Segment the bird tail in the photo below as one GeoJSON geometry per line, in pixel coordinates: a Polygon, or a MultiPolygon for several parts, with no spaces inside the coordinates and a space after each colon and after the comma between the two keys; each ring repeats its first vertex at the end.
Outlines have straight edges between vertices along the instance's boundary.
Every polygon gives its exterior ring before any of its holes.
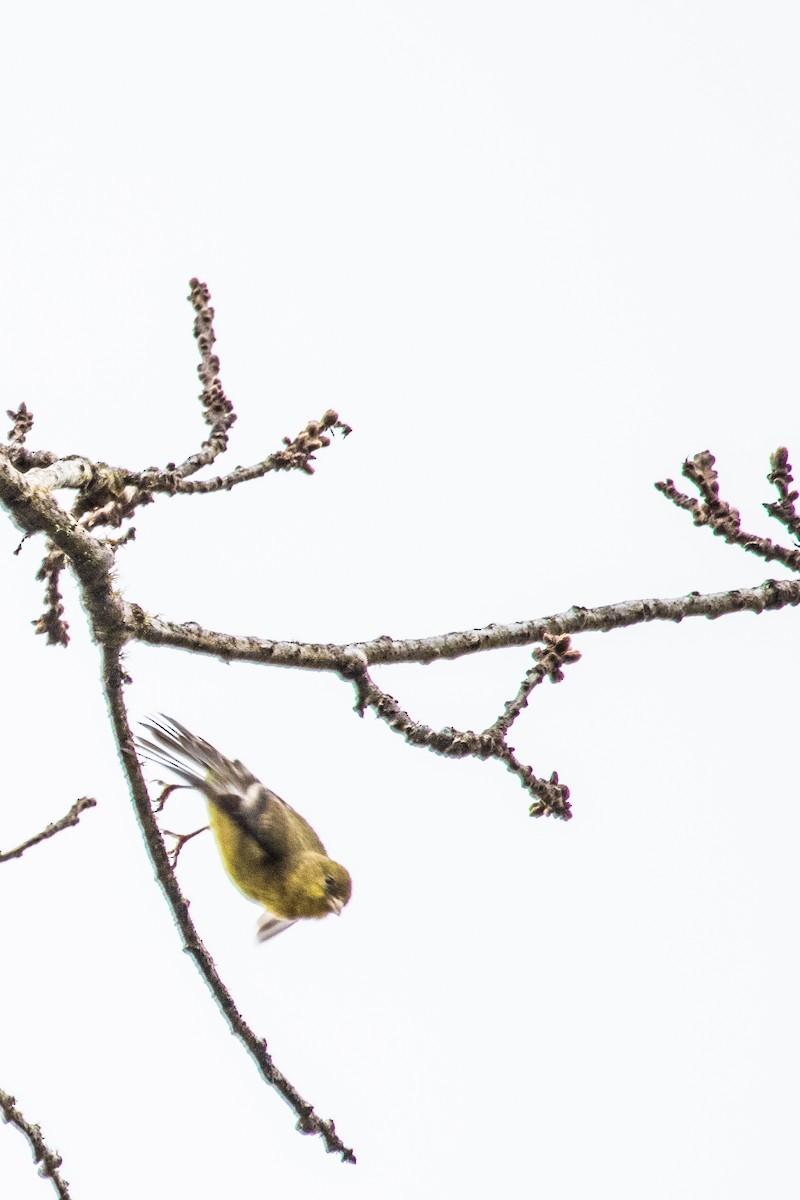
{"type": "Polygon", "coordinates": [[[141,723],[154,740],[138,736],[135,740],[137,748],[147,760],[170,770],[190,786],[202,792],[212,800],[223,794],[234,792],[243,795],[255,780],[251,773],[239,762],[229,760],[210,744],[192,733],[176,720],[162,714],[141,723]]]}

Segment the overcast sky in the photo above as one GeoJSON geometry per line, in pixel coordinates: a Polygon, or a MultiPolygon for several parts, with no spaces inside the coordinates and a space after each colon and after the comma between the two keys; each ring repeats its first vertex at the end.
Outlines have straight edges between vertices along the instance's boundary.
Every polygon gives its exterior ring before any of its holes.
{"type": "MultiPolygon", "coordinates": [[[[319,456],[316,476],[272,476],[223,496],[161,499],[136,517],[137,540],[118,554],[119,584],[129,599],[170,618],[263,637],[338,641],[444,632],[621,600],[754,585],[787,572],[722,544],[652,488],[700,449],[717,454],[723,495],[741,509],[745,528],[782,538],[763,510],[770,453],[781,443],[800,456],[799,21],[795,4],[418,2],[85,5],[16,5],[0,45],[3,411],[25,401],[37,417],[30,445],[138,468],[184,458],[203,438],[187,280],[197,274],[212,289],[223,383],[238,412],[227,464],[254,462],[332,406],[355,431],[319,456]]],[[[208,835],[187,846],[178,868],[197,925],[243,1013],[291,1080],[357,1152],[349,1167],[294,1131],[292,1115],[229,1034],[176,934],[136,829],[99,686],[99,664],[73,587],[65,589],[73,640],[66,653],[34,637],[41,546],[1,520],[4,783],[0,848],[11,848],[89,793],[99,801],[78,827],[0,868],[2,972],[0,1083],[60,1151],[75,1200],[149,1197],[546,1197],[550,1200],[797,1197],[799,836],[794,610],[584,636],[564,684],[540,688],[510,741],[541,776],[555,769],[572,790],[574,821],[530,821],[526,793],[497,764],[444,761],[352,711],[352,689],[337,680],[134,647],[127,656],[131,713],[168,712],[246,764],[309,819],[355,881],[346,913],[255,946],[256,909],[228,883],[208,835]]],[[[480,728],[493,721],[531,661],[525,649],[446,664],[376,670],[376,680],[427,724],[480,728]]],[[[22,1200],[47,1196],[19,1133],[0,1126],[0,1194],[22,1200]]],[[[180,792],[169,802],[167,828],[193,829],[204,817],[199,799],[180,792]]]]}

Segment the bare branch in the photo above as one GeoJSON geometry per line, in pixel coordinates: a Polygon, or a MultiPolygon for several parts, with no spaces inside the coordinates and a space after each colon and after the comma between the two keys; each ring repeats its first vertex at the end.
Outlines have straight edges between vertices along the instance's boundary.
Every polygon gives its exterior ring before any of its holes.
{"type": "Polygon", "coordinates": [[[121,641],[120,634],[124,632],[122,601],[114,589],[112,574],[114,560],[112,550],[80,527],[76,519],[61,506],[48,489],[31,484],[28,474],[21,473],[12,464],[6,451],[0,448],[0,502],[4,503],[19,528],[26,534],[45,532],[53,545],[68,557],[81,585],[83,598],[91,621],[93,634],[101,642],[108,637],[121,641]]]}
{"type": "Polygon", "coordinates": [[[485,760],[496,756],[498,739],[486,733],[480,734],[470,730],[461,730],[448,726],[437,730],[413,719],[390,694],[384,691],[373,682],[366,670],[362,670],[353,676],[351,680],[356,690],[355,711],[362,716],[368,707],[394,731],[400,734],[409,744],[424,747],[445,757],[456,758],[474,757],[485,760]]]}
{"type": "Polygon", "coordinates": [[[7,436],[8,442],[18,447],[22,447],[33,425],[34,417],[23,401],[17,410],[7,410],[7,417],[13,421],[12,427],[7,436]]]}
{"type": "Polygon", "coordinates": [[[571,819],[572,815],[569,799],[570,792],[566,785],[560,784],[557,772],[553,772],[547,781],[535,776],[531,768],[520,763],[516,756],[512,747],[503,746],[502,750],[497,756],[506,766],[509,771],[517,776],[521,785],[533,796],[534,802],[530,805],[529,812],[532,817],[555,816],[565,821],[571,819]]]}
{"type": "Polygon", "coordinates": [[[652,622],[679,622],[692,616],[713,619],[736,612],[761,612],[800,604],[800,580],[768,580],[756,587],[704,594],[695,592],[679,597],[629,600],[593,608],[575,606],[563,612],[523,621],[411,639],[395,639],[385,635],[373,640],[347,644],[275,641],[208,630],[195,623],[178,624],[146,612],[137,605],[124,603],[125,623],[130,639],[153,645],[165,645],[230,661],[258,662],[282,667],[343,673],[351,677],[364,667],[397,663],[432,663],[514,646],[524,646],[543,640],[546,634],[605,632],[652,622]]]}
{"type": "Polygon", "coordinates": [[[0,863],[21,857],[26,850],[52,837],[63,830],[79,823],[81,813],[90,808],[95,807],[97,803],[95,799],[88,797],[83,797],[78,799],[66,815],[57,821],[47,825],[45,829],[24,842],[13,850],[5,852],[0,852],[0,863]]]}
{"type": "MultiPolygon", "coordinates": [[[[737,545],[769,562],[774,560],[795,571],[800,571],[800,550],[784,547],[765,537],[742,531],[739,511],[719,497],[718,473],[715,468],[715,457],[705,450],[684,462],[682,472],[698,489],[702,497],[701,503],[678,491],[671,479],[656,483],[655,487],[678,507],[690,511],[696,526],[707,525],[715,535],[721,537],[730,545],[737,545]]],[[[785,473],[779,468],[776,480],[782,481],[785,473]]]]}
{"type": "Polygon", "coordinates": [[[536,776],[531,767],[521,764],[505,740],[507,730],[525,704],[533,687],[548,677],[555,683],[564,679],[562,666],[579,660],[580,652],[571,649],[569,636],[546,634],[546,648],[538,648],[533,652],[540,662],[527,673],[516,699],[506,705],[504,716],[480,733],[447,727],[437,730],[412,719],[389,694],[375,685],[364,668],[343,676],[354,682],[357,698],[355,708],[361,716],[368,707],[393,730],[402,735],[409,744],[425,747],[436,753],[453,758],[474,757],[483,760],[493,758],[505,764],[534,798],[529,814],[536,817],[553,815],[563,820],[572,819],[568,787],[559,783],[555,771],[548,782],[536,776]]]}
{"type": "Polygon", "coordinates": [[[170,907],[186,951],[193,959],[231,1030],[251,1055],[263,1079],[278,1092],[297,1116],[297,1128],[300,1132],[320,1135],[328,1152],[340,1154],[344,1162],[356,1163],[355,1155],[336,1132],[334,1122],[321,1118],[275,1065],[268,1051],[266,1041],[256,1036],[238,1010],[230,993],[223,982],[189,915],[189,909],[170,864],[136,754],[122,694],[122,676],[118,660],[119,648],[107,643],[103,646],[104,686],[121,759],[128,778],[135,809],[146,845],[160,885],[170,907]]]}
{"type": "Polygon", "coordinates": [[[6,445],[6,452],[11,462],[21,470],[26,471],[33,468],[41,468],[46,467],[60,460],[62,456],[54,452],[41,450],[32,450],[27,447],[16,444],[6,445]]]}
{"type": "Polygon", "coordinates": [[[271,454],[259,462],[246,467],[239,466],[226,475],[204,480],[181,479],[176,469],[163,471],[153,468],[143,472],[127,472],[124,477],[128,483],[146,492],[173,495],[208,494],[232,489],[236,485],[260,478],[271,472],[300,470],[307,474],[314,474],[313,462],[316,452],[331,445],[331,439],[325,435],[325,431],[339,429],[346,435],[351,432],[349,427],[342,423],[334,410],[328,410],[319,421],[309,421],[305,429],[292,439],[284,437],[284,449],[271,454]]]}
{"type": "Polygon", "coordinates": [[[770,515],[782,523],[795,538],[800,538],[800,519],[794,506],[799,494],[797,490],[790,490],[793,480],[791,464],[788,459],[788,449],[780,446],[771,456],[771,471],[767,478],[776,488],[780,497],[780,502],[765,503],[764,507],[770,515]]]}
{"type": "MultiPolygon", "coordinates": [[[[14,423],[8,446],[0,450],[0,497],[26,537],[39,532],[48,536],[48,552],[38,576],[47,583],[47,610],[35,625],[52,641],[67,644],[59,575],[68,562],[75,572],[93,636],[102,648],[104,685],[115,732],[145,842],[184,943],[230,1027],[254,1059],[263,1079],[276,1089],[295,1112],[299,1130],[321,1135],[327,1150],[354,1162],[354,1155],[335,1132],[334,1122],[321,1119],[274,1064],[265,1044],[245,1023],[193,924],[172,868],[184,844],[199,832],[175,836],[177,844],[168,856],[137,761],[123,699],[122,651],[128,641],[179,648],[220,658],[336,673],[356,686],[358,712],[368,708],[409,742],[451,758],[471,757],[501,761],[532,797],[531,814],[570,819],[569,790],[554,771],[549,779],[538,778],[507,743],[509,731],[543,680],[562,681],[565,667],[581,657],[570,645],[570,635],[701,616],[714,619],[727,613],[773,609],[800,604],[800,580],[768,580],[758,587],[676,598],[626,601],[590,609],[574,606],[562,614],[415,639],[380,638],[346,645],[281,642],[231,635],[171,622],[124,601],[113,586],[114,551],[133,536],[133,530],[118,539],[92,535],[101,526],[118,526],[156,494],[203,494],[223,491],[279,470],[312,472],[315,453],[331,444],[330,432],[350,432],[332,409],[261,461],[206,481],[190,478],[225,452],[235,413],[221,386],[208,287],[193,278],[190,299],[196,313],[194,331],[200,355],[201,404],[210,435],[198,451],[179,465],[133,473],[75,456],[66,458],[28,451],[24,444],[32,419],[23,405],[10,415],[14,423]],[[441,661],[495,649],[536,643],[535,660],[494,722],[481,732],[445,727],[437,730],[413,720],[393,697],[375,685],[368,673],[370,666],[441,661]],[[77,492],[70,513],[57,502],[53,491],[70,488],[77,492]]],[[[700,500],[681,493],[671,480],[656,485],[671,501],[729,543],[800,571],[800,548],[788,548],[742,530],[739,512],[720,497],[714,457],[707,451],[684,463],[683,473],[698,489],[700,500]]],[[[778,491],[779,501],[764,507],[796,537],[800,530],[788,452],[782,447],[772,456],[770,480],[778,491]]],[[[29,846],[57,831],[56,825],[4,857],[17,857],[29,846]]]]}
{"type": "Polygon", "coordinates": [[[118,549],[126,545],[135,540],[136,536],[136,531],[134,527],[130,527],[125,533],[117,537],[104,536],[101,540],[103,544],[114,552],[118,549]]]}
{"type": "Polygon", "coordinates": [[[554,683],[560,682],[564,679],[563,666],[580,660],[582,653],[572,648],[569,636],[564,634],[557,635],[548,631],[544,634],[545,648],[537,647],[532,651],[537,664],[528,670],[521,683],[516,696],[505,704],[503,713],[486,732],[504,736],[521,712],[527,705],[531,692],[548,677],[554,683]]]}
{"type": "Polygon", "coordinates": [[[66,489],[78,490],[87,487],[98,475],[102,475],[104,469],[96,465],[86,458],[76,455],[56,460],[45,466],[32,468],[26,472],[25,477],[28,485],[47,491],[66,489]]]}
{"type": "MultiPolygon", "coordinates": [[[[87,505],[78,505],[75,510],[76,514],[83,509],[79,522],[83,529],[92,530],[101,525],[118,528],[124,520],[130,519],[138,508],[152,502],[152,496],[142,493],[135,487],[126,485],[118,494],[103,502],[96,498],[87,505]]],[[[119,548],[136,535],[129,529],[124,536],[118,539],[109,539],[106,544],[119,548]]]]}
{"type": "Polygon", "coordinates": [[[66,648],[69,642],[69,626],[63,616],[64,610],[63,599],[60,589],[60,575],[66,564],[65,554],[51,545],[36,575],[37,580],[46,582],[45,597],[45,612],[33,622],[36,634],[46,634],[48,645],[60,644],[66,648]]]}
{"type": "Polygon", "coordinates": [[[28,471],[30,484],[49,490],[69,487],[79,492],[73,512],[87,531],[102,525],[119,526],[140,507],[151,502],[154,494],[207,494],[225,490],[276,471],[299,470],[312,475],[315,453],[331,444],[327,432],[339,429],[346,437],[352,430],[330,409],[318,420],[309,421],[305,429],[293,438],[283,437],[284,448],[251,465],[240,466],[225,475],[201,482],[187,478],[211,463],[227,449],[229,431],[237,417],[219,381],[219,358],[211,352],[216,339],[213,326],[214,314],[207,285],[192,278],[189,298],[195,310],[194,334],[200,353],[198,371],[203,387],[200,397],[206,423],[212,427],[210,437],[202,443],[201,450],[177,466],[172,462],[165,468],[150,468],[144,471],[116,470],[74,455],[62,460],[47,454],[39,460],[23,451],[23,442],[33,420],[23,403],[18,411],[7,413],[14,422],[6,452],[9,462],[28,471]]]}
{"type": "Polygon", "coordinates": [[[0,1109],[5,1123],[9,1123],[16,1127],[29,1142],[35,1163],[41,1163],[39,1173],[41,1177],[50,1179],[58,1196],[63,1200],[70,1200],[69,1186],[60,1174],[59,1170],[63,1161],[60,1155],[49,1148],[44,1139],[41,1129],[38,1125],[29,1123],[16,1106],[16,1099],[0,1088],[0,1109]]]}
{"type": "Polygon", "coordinates": [[[203,444],[200,452],[191,456],[175,469],[180,477],[185,478],[213,462],[227,448],[228,432],[237,418],[232,405],[225,395],[219,376],[220,360],[211,352],[216,338],[213,327],[214,311],[210,303],[210,293],[207,285],[194,278],[190,282],[190,292],[189,299],[196,312],[194,333],[201,359],[197,369],[203,388],[199,398],[203,408],[205,423],[211,427],[211,435],[203,444]]]}

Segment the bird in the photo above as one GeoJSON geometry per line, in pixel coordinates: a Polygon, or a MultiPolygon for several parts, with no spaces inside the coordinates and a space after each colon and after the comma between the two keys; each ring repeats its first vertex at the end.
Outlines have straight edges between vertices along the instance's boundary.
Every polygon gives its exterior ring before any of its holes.
{"type": "Polygon", "coordinates": [[[265,910],[258,924],[257,940],[263,943],[303,919],[320,919],[334,912],[339,916],[351,897],[352,881],[347,869],[329,857],[322,842],[308,822],[275,793],[261,783],[239,760],[230,760],[208,742],[195,735],[175,719],[162,715],[140,722],[151,738],[138,737],[135,744],[144,758],[171,771],[186,785],[204,794],[208,804],[211,828],[228,875],[245,895],[261,904],[265,910]]]}

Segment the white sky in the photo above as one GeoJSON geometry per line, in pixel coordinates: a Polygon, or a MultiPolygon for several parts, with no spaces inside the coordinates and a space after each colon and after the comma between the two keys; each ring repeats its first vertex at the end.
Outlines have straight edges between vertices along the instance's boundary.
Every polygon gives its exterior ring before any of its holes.
{"type": "MultiPolygon", "coordinates": [[[[30,444],[138,467],[184,458],[202,438],[187,280],[196,274],[212,288],[224,385],[238,412],[228,464],[254,461],[333,405],[355,431],[320,457],[315,478],[274,476],[221,497],[163,500],[141,512],[136,543],[119,554],[119,580],[128,597],[171,618],[268,637],[332,640],[433,633],[637,597],[751,585],[786,572],[726,547],[665,502],[651,486],[705,447],[717,454],[724,495],[741,508],[745,527],[780,538],[763,511],[770,451],[784,442],[799,457],[800,97],[797,6],[787,3],[366,3],[16,6],[0,45],[4,410],[25,400],[37,416],[30,444]]],[[[356,881],[347,913],[255,947],[256,910],[228,884],[208,838],[186,848],[179,870],[197,924],[243,1012],[291,1079],[358,1153],[349,1168],[294,1131],[291,1115],[228,1033],[177,937],[138,836],[98,686],[98,661],[72,587],[66,599],[74,640],[66,654],[32,636],[42,589],[33,578],[42,549],[1,521],[5,751],[0,847],[8,849],[90,793],[100,802],[78,828],[0,868],[3,968],[0,1081],[61,1152],[75,1200],[142,1196],[432,1197],[796,1198],[800,995],[793,649],[798,618],[792,611],[577,638],[584,657],[559,688],[541,688],[510,740],[540,775],[556,769],[572,790],[573,822],[530,822],[525,792],[495,764],[445,762],[352,713],[352,692],[338,681],[136,648],[129,655],[131,711],[171,713],[253,769],[310,819],[356,881]]],[[[418,720],[480,728],[495,717],[530,662],[526,650],[444,665],[375,673],[418,720]]],[[[0,1127],[0,1193],[19,1200],[47,1196],[18,1133],[0,1127]]],[[[201,804],[181,793],[169,805],[169,827],[194,828],[201,804]]]]}

